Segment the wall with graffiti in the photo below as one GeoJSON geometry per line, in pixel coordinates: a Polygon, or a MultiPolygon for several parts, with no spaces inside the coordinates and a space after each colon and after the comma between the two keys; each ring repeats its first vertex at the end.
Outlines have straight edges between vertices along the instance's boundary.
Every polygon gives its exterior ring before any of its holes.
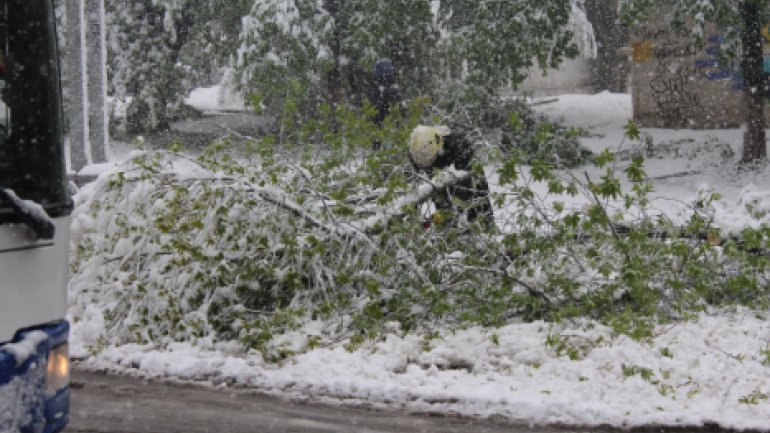
{"type": "MultiPolygon", "coordinates": [[[[725,62],[720,54],[724,43],[723,32],[713,28],[707,37],[704,46],[696,47],[690,39],[674,34],[671,30],[669,17],[662,14],[658,19],[652,19],[649,24],[637,30],[631,37],[631,91],[633,96],[635,120],[644,126],[675,128],[710,128],[733,127],[743,123],[742,109],[743,87],[739,64],[725,62]]],[[[770,43],[766,43],[765,69],[770,74],[770,43]]],[[[770,30],[765,30],[766,41],[770,42],[770,30]]]]}

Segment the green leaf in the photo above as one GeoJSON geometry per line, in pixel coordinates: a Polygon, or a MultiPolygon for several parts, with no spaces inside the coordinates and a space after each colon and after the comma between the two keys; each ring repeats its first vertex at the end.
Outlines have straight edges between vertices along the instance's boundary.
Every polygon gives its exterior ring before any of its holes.
{"type": "Polygon", "coordinates": [[[504,185],[511,184],[515,183],[518,179],[518,174],[517,170],[518,162],[515,158],[512,157],[505,161],[503,165],[498,169],[499,179],[500,184],[504,185]]]}
{"type": "Polygon", "coordinates": [[[519,113],[515,112],[512,112],[509,116],[509,125],[514,132],[519,132],[523,130],[524,129],[524,125],[519,113]]]}
{"type": "Polygon", "coordinates": [[[641,133],[637,124],[633,120],[629,120],[624,126],[625,136],[631,140],[639,140],[641,137],[641,133]]]}
{"type": "Polygon", "coordinates": [[[607,165],[615,160],[615,154],[611,153],[609,149],[604,149],[600,154],[595,157],[594,161],[595,165],[599,168],[603,168],[607,166],[607,165]]]}

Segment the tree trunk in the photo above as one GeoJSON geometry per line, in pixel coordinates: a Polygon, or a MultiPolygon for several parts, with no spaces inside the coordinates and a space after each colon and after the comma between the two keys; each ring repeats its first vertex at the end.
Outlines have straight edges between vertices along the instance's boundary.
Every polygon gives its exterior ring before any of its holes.
{"type": "Polygon", "coordinates": [[[744,94],[746,106],[746,117],[747,127],[744,137],[744,148],[741,163],[753,163],[765,158],[767,154],[764,109],[764,74],[762,64],[763,55],[761,30],[762,26],[761,15],[758,7],[749,0],[745,0],[741,7],[741,13],[744,26],[742,36],[742,55],[743,59],[742,66],[744,78],[744,94]]]}
{"type": "Polygon", "coordinates": [[[342,0],[327,0],[326,6],[327,10],[334,20],[332,34],[332,38],[329,44],[332,52],[333,60],[333,68],[327,72],[327,87],[332,104],[336,106],[341,103],[343,98],[342,81],[342,67],[341,63],[342,49],[342,30],[341,16],[344,5],[342,0]]]}
{"type": "Polygon", "coordinates": [[[596,91],[608,90],[614,93],[622,93],[627,91],[630,66],[628,55],[621,53],[621,48],[629,46],[629,31],[622,26],[618,24],[617,0],[586,0],[585,6],[588,19],[593,27],[597,46],[597,58],[592,61],[593,82],[596,91]]]}
{"type": "Polygon", "coordinates": [[[106,146],[109,141],[107,108],[106,107],[106,41],[104,17],[104,0],[86,0],[85,4],[86,28],[86,46],[88,62],[87,76],[89,140],[92,162],[99,163],[106,161],[106,146]]]}
{"type": "Polygon", "coordinates": [[[70,157],[70,169],[77,172],[90,163],[86,146],[87,139],[86,112],[85,92],[82,84],[84,79],[85,72],[82,68],[85,66],[82,33],[83,3],[78,0],[67,0],[66,7],[67,31],[67,39],[65,72],[66,82],[65,92],[67,108],[66,113],[68,125],[68,133],[70,157]]]}

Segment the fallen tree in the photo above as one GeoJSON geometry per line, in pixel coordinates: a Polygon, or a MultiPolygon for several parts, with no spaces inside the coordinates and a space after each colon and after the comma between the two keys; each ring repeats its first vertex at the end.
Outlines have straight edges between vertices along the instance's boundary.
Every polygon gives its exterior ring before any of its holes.
{"type": "Polygon", "coordinates": [[[237,341],[244,349],[259,349],[272,360],[317,346],[344,343],[353,346],[389,333],[432,332],[466,326],[499,326],[515,320],[559,320],[587,318],[611,325],[615,331],[639,338],[649,337],[655,324],[688,317],[693,312],[727,305],[768,306],[770,257],[750,253],[752,249],[768,249],[769,229],[746,229],[721,246],[700,239],[699,233],[720,234],[712,219],[714,194],[699,196],[684,224],[676,224],[662,215],[648,212],[650,187],[640,158],[636,158],[621,172],[616,172],[613,155],[606,151],[594,161],[605,172],[598,180],[537,161],[523,167],[516,153],[489,153],[486,169],[495,171],[496,228],[469,222],[462,217],[462,203],[454,203],[458,217],[425,228],[431,197],[465,179],[471,173],[446,170],[421,178],[398,149],[364,150],[355,131],[342,129],[340,137],[327,133],[329,147],[309,158],[306,147],[280,149],[270,142],[259,142],[235,155],[224,142],[215,143],[197,158],[171,152],[139,153],[80,192],[73,222],[71,309],[74,326],[94,327],[91,344],[96,350],[104,345],[134,342],[163,346],[179,340],[204,345],[237,341]],[[583,205],[568,208],[563,200],[581,196],[583,205]],[[621,189],[620,175],[631,181],[629,191],[621,189]],[[545,185],[548,198],[534,192],[545,185]]]}

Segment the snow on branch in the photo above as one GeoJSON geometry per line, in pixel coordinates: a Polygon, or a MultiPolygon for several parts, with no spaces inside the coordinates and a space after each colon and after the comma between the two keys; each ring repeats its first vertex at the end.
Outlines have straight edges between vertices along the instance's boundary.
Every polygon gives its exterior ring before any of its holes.
{"type": "Polygon", "coordinates": [[[435,180],[425,182],[419,185],[414,192],[404,195],[400,197],[388,206],[382,209],[374,215],[362,220],[351,223],[351,225],[363,231],[368,231],[382,225],[393,218],[404,215],[404,206],[418,205],[428,200],[438,191],[444,190],[470,177],[471,173],[468,171],[461,171],[450,168],[440,172],[435,180]]]}

